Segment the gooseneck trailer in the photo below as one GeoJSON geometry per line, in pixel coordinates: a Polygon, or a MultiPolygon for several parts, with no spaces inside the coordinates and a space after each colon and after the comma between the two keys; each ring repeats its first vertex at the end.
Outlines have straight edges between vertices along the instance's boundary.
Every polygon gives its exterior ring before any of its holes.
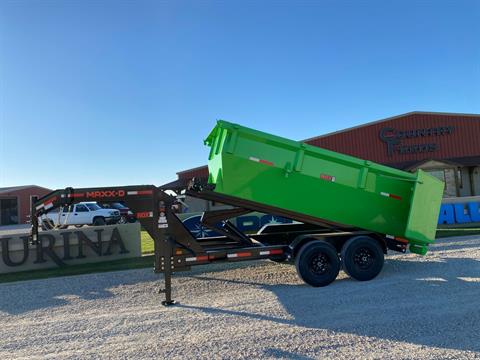
{"type": "Polygon", "coordinates": [[[38,221],[39,217],[55,208],[83,201],[123,202],[133,211],[143,227],[154,240],[155,256],[154,271],[164,274],[164,306],[173,304],[171,278],[173,272],[189,270],[192,266],[218,262],[230,262],[259,259],[294,262],[300,278],[311,286],[325,286],[334,281],[342,267],[352,277],[361,281],[373,279],[381,270],[387,250],[405,252],[408,246],[413,253],[425,254],[429,243],[433,242],[444,183],[419,170],[414,174],[401,171],[367,161],[268,134],[219,120],[205,142],[210,147],[208,183],[204,184],[193,179],[185,193],[189,196],[230,205],[231,209],[206,211],[201,218],[201,224],[216,231],[220,236],[196,239],[176,215],[177,197],[165,189],[151,185],[57,190],[40,199],[32,207],[32,242],[42,242],[38,221]],[[245,234],[228,220],[253,211],[257,211],[293,219],[298,223],[267,226],[255,234],[245,234]]]}

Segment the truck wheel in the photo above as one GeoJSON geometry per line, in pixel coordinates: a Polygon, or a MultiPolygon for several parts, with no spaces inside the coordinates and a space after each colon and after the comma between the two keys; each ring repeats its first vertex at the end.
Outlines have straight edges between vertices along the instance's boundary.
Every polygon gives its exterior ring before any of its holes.
{"type": "Polygon", "coordinates": [[[383,267],[384,261],[384,254],[379,242],[369,236],[358,236],[350,239],[342,246],[341,255],[343,268],[346,273],[353,278],[360,281],[367,281],[373,279],[379,274],[383,267]]]}
{"type": "Polygon", "coordinates": [[[336,279],[340,269],[340,261],[336,249],[330,244],[326,242],[317,240],[309,242],[302,247],[295,258],[295,263],[298,275],[306,283],[315,287],[320,287],[328,285],[336,279]]]}
{"type": "Polygon", "coordinates": [[[102,226],[106,224],[105,219],[102,217],[96,217],[95,219],[94,217],[93,224],[95,226],[102,226]]]}

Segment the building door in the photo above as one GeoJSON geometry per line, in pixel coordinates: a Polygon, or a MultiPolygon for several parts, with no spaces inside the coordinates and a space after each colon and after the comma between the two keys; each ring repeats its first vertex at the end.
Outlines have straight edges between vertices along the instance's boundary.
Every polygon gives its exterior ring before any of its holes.
{"type": "Polygon", "coordinates": [[[19,220],[18,215],[18,202],[16,198],[10,199],[0,199],[0,225],[11,225],[18,224],[19,220]]]}

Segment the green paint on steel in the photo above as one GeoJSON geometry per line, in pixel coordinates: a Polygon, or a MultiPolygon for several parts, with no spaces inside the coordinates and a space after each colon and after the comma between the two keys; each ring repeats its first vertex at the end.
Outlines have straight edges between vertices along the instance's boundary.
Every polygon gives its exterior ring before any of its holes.
{"type": "Polygon", "coordinates": [[[312,216],[332,222],[339,223],[384,234],[409,239],[411,252],[422,254],[426,252],[426,246],[434,241],[435,233],[444,183],[420,170],[415,173],[406,172],[350,156],[273,135],[220,120],[204,142],[210,147],[209,164],[209,183],[214,184],[216,192],[312,216]]]}

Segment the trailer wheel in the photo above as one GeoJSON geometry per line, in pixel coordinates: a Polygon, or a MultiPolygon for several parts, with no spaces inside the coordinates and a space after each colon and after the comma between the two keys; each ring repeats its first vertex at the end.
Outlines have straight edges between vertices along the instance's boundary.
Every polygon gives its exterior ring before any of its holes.
{"type": "Polygon", "coordinates": [[[341,253],[343,268],[346,273],[353,278],[360,281],[367,281],[373,279],[379,274],[383,267],[384,261],[384,254],[379,242],[369,236],[358,236],[350,239],[343,245],[341,253]]]}
{"type": "Polygon", "coordinates": [[[106,222],[104,218],[102,217],[97,217],[93,219],[93,225],[96,226],[102,226],[106,224],[106,222]]]}
{"type": "Polygon", "coordinates": [[[309,242],[300,249],[295,259],[296,270],[300,278],[306,283],[312,286],[317,287],[327,286],[336,279],[340,269],[340,261],[336,250],[333,245],[326,242],[317,240],[309,242]]]}

